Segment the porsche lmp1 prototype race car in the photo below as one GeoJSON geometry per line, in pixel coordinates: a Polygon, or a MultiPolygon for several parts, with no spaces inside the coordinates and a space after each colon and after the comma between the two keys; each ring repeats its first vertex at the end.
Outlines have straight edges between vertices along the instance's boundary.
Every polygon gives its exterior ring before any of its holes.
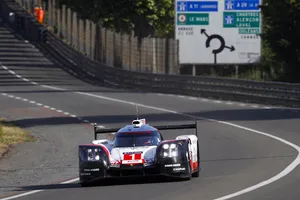
{"type": "Polygon", "coordinates": [[[132,124],[122,128],[106,129],[101,129],[95,123],[94,130],[94,139],[91,144],[79,145],[79,175],[80,183],[83,187],[95,180],[112,177],[146,176],[151,175],[160,175],[172,177],[186,178],[199,177],[200,165],[199,144],[197,134],[197,121],[193,124],[158,126],[154,127],[147,124],[145,119],[137,119],[132,121],[132,124]],[[180,135],[172,140],[165,140],[160,132],[162,130],[170,130],[173,129],[196,129],[196,135],[180,135]],[[103,139],[97,139],[98,134],[112,133],[115,132],[113,140],[103,139]]]}

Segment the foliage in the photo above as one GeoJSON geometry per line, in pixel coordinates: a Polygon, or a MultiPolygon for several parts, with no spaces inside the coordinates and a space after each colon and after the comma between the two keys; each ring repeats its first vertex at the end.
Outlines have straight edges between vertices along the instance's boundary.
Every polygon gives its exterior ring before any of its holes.
{"type": "Polygon", "coordinates": [[[13,124],[6,121],[4,119],[0,118],[0,159],[2,155],[2,154],[6,152],[10,145],[19,144],[25,142],[34,142],[35,140],[35,138],[29,134],[29,133],[22,129],[13,125],[13,124]]]}
{"type": "Polygon", "coordinates": [[[112,30],[124,32],[130,34],[133,29],[135,36],[147,37],[148,36],[154,36],[156,31],[157,36],[165,37],[173,34],[173,31],[174,5],[172,0],[113,0],[115,1],[107,0],[58,0],[58,6],[65,5],[78,13],[80,18],[89,19],[96,23],[100,23],[104,27],[112,30]]]}
{"type": "Polygon", "coordinates": [[[300,40],[297,38],[300,34],[300,1],[296,0],[264,0],[264,4],[262,8],[262,11],[264,23],[262,38],[265,42],[264,51],[269,51],[266,56],[265,62],[274,67],[273,71],[280,74],[282,80],[295,82],[299,81],[300,69],[300,40]]]}
{"type": "MultiPolygon", "coordinates": [[[[175,12],[173,0],[82,0],[58,0],[60,6],[64,4],[79,14],[79,17],[91,20],[96,23],[100,23],[103,27],[111,29],[115,31],[129,34],[134,33],[135,36],[142,37],[154,36],[157,37],[166,37],[170,38],[174,37],[174,16],[175,12]]],[[[300,40],[297,38],[300,33],[300,0],[264,0],[262,8],[263,24],[263,31],[262,35],[263,45],[263,55],[262,64],[258,68],[262,78],[285,81],[298,81],[300,73],[300,40]]]]}
{"type": "Polygon", "coordinates": [[[1,125],[0,126],[0,143],[3,139],[3,129],[1,125]]]}

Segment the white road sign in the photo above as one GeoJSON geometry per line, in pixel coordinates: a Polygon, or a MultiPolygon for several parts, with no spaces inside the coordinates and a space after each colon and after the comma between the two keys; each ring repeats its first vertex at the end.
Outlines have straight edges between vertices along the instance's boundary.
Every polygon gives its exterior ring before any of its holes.
{"type": "Polygon", "coordinates": [[[247,64],[260,62],[261,54],[261,39],[259,35],[261,32],[261,12],[258,6],[262,3],[262,0],[192,0],[186,1],[180,0],[176,0],[176,23],[175,27],[176,37],[179,41],[179,58],[180,64],[247,64]]]}

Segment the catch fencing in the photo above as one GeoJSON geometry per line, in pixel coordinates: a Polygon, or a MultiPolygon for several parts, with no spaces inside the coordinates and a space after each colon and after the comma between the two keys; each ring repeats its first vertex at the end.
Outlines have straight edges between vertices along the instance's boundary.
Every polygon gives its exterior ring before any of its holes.
{"type": "Polygon", "coordinates": [[[264,82],[226,78],[198,76],[176,75],[158,74],[127,70],[120,68],[113,67],[92,59],[80,52],[76,50],[51,32],[47,31],[45,35],[47,39],[46,42],[41,41],[41,30],[44,30],[42,26],[36,22],[34,18],[30,17],[28,13],[23,11],[10,0],[0,0],[1,16],[9,22],[9,13],[12,12],[16,13],[17,19],[21,18],[21,20],[10,21],[10,25],[23,35],[27,39],[38,47],[42,51],[51,56],[59,64],[65,68],[71,69],[77,73],[80,78],[84,78],[95,83],[106,84],[120,88],[127,88],[153,92],[198,96],[218,99],[258,103],[296,107],[300,107],[300,84],[294,84],[275,82],[264,82]],[[23,21],[23,23],[17,25],[17,21],[23,21]]]}
{"type": "MultiPolygon", "coordinates": [[[[106,65],[132,71],[158,73],[169,74],[179,74],[178,45],[178,41],[173,39],[155,38],[143,38],[139,40],[137,37],[125,34],[117,33],[101,27],[101,25],[88,20],[80,19],[75,12],[63,5],[58,9],[56,5],[56,0],[47,0],[48,3],[43,5],[43,9],[46,11],[45,24],[47,28],[65,42],[76,50],[82,53],[92,60],[96,60],[106,65]]],[[[37,3],[41,5],[41,0],[30,0],[35,2],[29,3],[29,0],[20,0],[16,0],[24,9],[33,14],[33,5],[37,3]]]]}

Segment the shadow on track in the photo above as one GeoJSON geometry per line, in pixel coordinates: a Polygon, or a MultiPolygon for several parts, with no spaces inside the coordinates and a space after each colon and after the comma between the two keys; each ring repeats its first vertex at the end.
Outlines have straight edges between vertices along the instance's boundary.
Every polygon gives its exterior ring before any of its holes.
{"type": "MultiPolygon", "coordinates": [[[[270,110],[264,109],[244,109],[240,110],[225,110],[205,111],[201,112],[185,113],[190,115],[208,118],[225,121],[254,121],[275,120],[296,119],[300,119],[300,112],[295,112],[287,110],[275,109],[270,110]]],[[[83,122],[76,119],[77,118],[67,117],[46,117],[44,118],[37,118],[23,119],[12,121],[11,122],[23,128],[27,128],[36,126],[53,125],[59,125],[80,124],[83,122]]],[[[166,123],[171,124],[182,123],[186,122],[191,123],[193,119],[185,116],[172,114],[173,113],[159,113],[155,114],[140,114],[140,118],[146,118],[149,123],[154,126],[164,124],[166,123]]],[[[115,123],[126,125],[130,120],[135,118],[135,112],[131,115],[113,115],[115,114],[107,115],[83,116],[79,116],[82,118],[88,120],[93,123],[102,124],[117,124],[115,123]]]]}
{"type": "MultiPolygon", "coordinates": [[[[175,182],[183,182],[187,180],[181,179],[172,178],[164,177],[158,177],[154,176],[152,177],[147,177],[131,178],[133,177],[127,178],[116,178],[104,180],[96,181],[92,183],[89,187],[106,187],[117,186],[127,185],[148,184],[159,184],[175,182]]],[[[13,191],[19,191],[38,190],[43,190],[62,189],[83,188],[87,188],[85,187],[81,187],[80,183],[75,182],[77,183],[59,184],[55,184],[39,185],[23,186],[19,187],[13,191]]]]}

